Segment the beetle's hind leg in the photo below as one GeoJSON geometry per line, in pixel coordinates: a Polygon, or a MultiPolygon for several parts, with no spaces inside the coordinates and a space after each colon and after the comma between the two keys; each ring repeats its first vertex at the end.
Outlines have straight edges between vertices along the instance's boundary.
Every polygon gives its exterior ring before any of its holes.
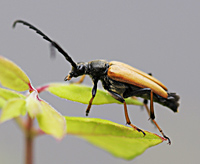
{"type": "Polygon", "coordinates": [[[127,124],[131,126],[133,128],[139,132],[142,132],[144,136],[146,135],[144,131],[132,124],[129,117],[126,103],[123,97],[116,93],[112,91],[109,91],[109,92],[111,95],[113,97],[117,100],[124,104],[124,111],[127,124]]]}
{"type": "Polygon", "coordinates": [[[151,119],[158,129],[164,138],[168,140],[168,143],[170,146],[171,142],[169,138],[169,137],[166,136],[160,127],[155,120],[154,108],[153,103],[153,91],[151,91],[150,96],[150,110],[149,107],[146,105],[148,104],[148,100],[144,99],[144,102],[143,102],[148,114],[149,114],[150,119],[151,119]]]}

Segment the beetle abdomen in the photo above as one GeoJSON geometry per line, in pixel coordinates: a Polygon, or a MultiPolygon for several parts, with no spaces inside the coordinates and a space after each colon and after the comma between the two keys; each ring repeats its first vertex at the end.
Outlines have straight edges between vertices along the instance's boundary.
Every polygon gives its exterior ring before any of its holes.
{"type": "MultiPolygon", "coordinates": [[[[180,98],[176,93],[168,93],[168,97],[166,98],[164,98],[154,93],[153,97],[153,101],[158,103],[169,108],[174,112],[178,112],[179,102],[178,102],[180,98]]],[[[140,97],[145,99],[150,100],[150,91],[152,90],[148,90],[148,88],[144,89],[146,90],[138,91],[141,90],[137,87],[132,85],[129,85],[129,88],[123,93],[123,97],[125,98],[133,96],[140,97]]]]}
{"type": "Polygon", "coordinates": [[[176,93],[168,93],[168,98],[165,99],[165,98],[158,96],[158,98],[154,101],[157,102],[160,104],[169,108],[174,112],[178,112],[179,102],[178,102],[180,98],[176,93]]]}

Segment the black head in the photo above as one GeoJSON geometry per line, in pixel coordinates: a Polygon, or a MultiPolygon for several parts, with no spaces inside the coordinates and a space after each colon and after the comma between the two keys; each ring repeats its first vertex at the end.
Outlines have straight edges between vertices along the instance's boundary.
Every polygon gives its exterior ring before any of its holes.
{"type": "Polygon", "coordinates": [[[88,63],[84,62],[80,62],[78,63],[77,63],[76,67],[72,67],[72,69],[69,73],[68,76],[66,76],[65,80],[64,78],[65,81],[69,80],[74,77],[82,76],[82,75],[86,74],[88,66],[88,63]]]}
{"type": "Polygon", "coordinates": [[[26,22],[22,20],[18,20],[13,23],[13,28],[15,27],[17,23],[19,23],[23,24],[27,26],[31,29],[35,31],[40,35],[46,40],[50,42],[52,47],[55,47],[66,59],[72,66],[72,70],[73,70],[75,71],[71,71],[72,75],[74,74],[75,76],[71,76],[74,77],[76,76],[81,73],[83,69],[81,65],[75,63],[72,59],[68,54],[68,53],[63,50],[56,42],[52,40],[46,35],[41,31],[32,25],[27,22],[26,22]]]}

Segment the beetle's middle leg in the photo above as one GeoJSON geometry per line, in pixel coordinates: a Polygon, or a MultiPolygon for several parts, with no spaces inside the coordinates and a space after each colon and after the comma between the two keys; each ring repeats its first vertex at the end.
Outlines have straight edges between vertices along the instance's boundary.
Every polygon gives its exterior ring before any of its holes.
{"type": "Polygon", "coordinates": [[[127,124],[134,128],[135,129],[139,132],[141,132],[145,135],[144,136],[146,135],[145,132],[140,129],[131,123],[128,113],[127,106],[125,101],[123,97],[118,94],[114,92],[109,90],[109,92],[111,95],[113,97],[117,100],[124,104],[124,111],[127,124]]]}
{"type": "Polygon", "coordinates": [[[124,100],[123,104],[124,102],[124,107],[125,117],[128,125],[129,125],[135,129],[139,132],[142,132],[144,136],[146,135],[145,132],[134,125],[132,124],[129,118],[128,113],[126,102],[124,100]]]}
{"type": "Polygon", "coordinates": [[[143,102],[148,114],[149,114],[149,116],[160,132],[163,136],[164,138],[168,140],[168,143],[170,146],[171,142],[169,138],[169,137],[166,136],[160,127],[155,120],[154,108],[153,103],[153,92],[151,89],[150,96],[150,110],[148,106],[147,107],[148,100],[144,99],[144,102],[143,102]]]}

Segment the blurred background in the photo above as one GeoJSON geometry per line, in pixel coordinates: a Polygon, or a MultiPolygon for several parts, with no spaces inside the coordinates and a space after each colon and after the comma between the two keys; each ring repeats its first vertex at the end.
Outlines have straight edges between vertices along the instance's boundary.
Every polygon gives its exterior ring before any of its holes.
{"type": "MultiPolygon", "coordinates": [[[[34,86],[39,86],[51,82],[61,82],[71,69],[70,65],[58,51],[55,60],[50,59],[50,54],[49,43],[44,40],[34,32],[19,24],[13,31],[12,24],[15,20],[20,19],[27,21],[31,23],[40,29],[61,45],[72,57],[76,61],[90,61],[96,59],[105,59],[108,61],[116,60],[126,63],[148,73],[150,72],[168,87],[169,91],[175,92],[179,94],[181,98],[181,104],[179,109],[179,113],[174,114],[171,110],[160,105],[155,105],[156,115],[156,119],[159,124],[172,141],[171,147],[165,142],[159,145],[149,149],[142,155],[130,161],[116,158],[104,151],[90,144],[83,140],[73,136],[67,136],[61,141],[57,141],[53,138],[49,136],[44,136],[38,137],[35,141],[35,163],[40,164],[68,163],[72,164],[83,163],[91,164],[94,163],[113,163],[117,164],[126,163],[144,164],[145,163],[151,164],[160,163],[164,164],[173,163],[179,164],[198,163],[199,159],[200,117],[199,102],[199,86],[200,76],[199,72],[200,50],[200,1],[196,0],[186,1],[169,0],[165,1],[154,0],[150,1],[94,0],[65,0],[55,1],[51,0],[35,1],[20,1],[9,0],[0,2],[0,54],[11,60],[21,67],[29,76],[34,86]]],[[[9,121],[0,125],[0,163],[5,164],[19,164],[23,163],[24,144],[22,133],[13,121],[9,121]]],[[[46,92],[39,95],[64,115],[85,117],[85,110],[87,106],[79,103],[62,100],[46,92]]],[[[110,105],[92,106],[90,117],[106,119],[125,125],[123,105],[111,104],[110,105]]],[[[150,121],[148,121],[148,116],[145,110],[137,106],[128,106],[130,116],[133,123],[143,129],[160,134],[150,121]]],[[[83,83],[92,86],[91,78],[87,78],[83,83]]],[[[100,82],[98,88],[102,88],[100,82]]]]}

